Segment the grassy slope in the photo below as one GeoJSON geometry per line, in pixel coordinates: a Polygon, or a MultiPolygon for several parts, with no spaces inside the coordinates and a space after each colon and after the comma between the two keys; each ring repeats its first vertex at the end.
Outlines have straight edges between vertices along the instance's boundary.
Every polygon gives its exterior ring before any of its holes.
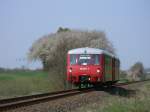
{"type": "Polygon", "coordinates": [[[39,93],[51,91],[55,91],[59,89],[60,89],[60,85],[52,78],[50,78],[50,75],[48,73],[40,71],[18,71],[14,72],[10,71],[12,72],[1,72],[0,75],[0,98],[11,97],[22,95],[25,95],[39,93]]]}
{"type": "Polygon", "coordinates": [[[149,109],[150,103],[150,82],[147,82],[147,83],[139,87],[138,88],[137,86],[138,90],[135,95],[134,95],[131,97],[125,97],[110,95],[106,97],[104,97],[101,101],[91,104],[86,105],[88,106],[82,107],[76,110],[78,112],[150,112],[150,107],[149,109]]]}

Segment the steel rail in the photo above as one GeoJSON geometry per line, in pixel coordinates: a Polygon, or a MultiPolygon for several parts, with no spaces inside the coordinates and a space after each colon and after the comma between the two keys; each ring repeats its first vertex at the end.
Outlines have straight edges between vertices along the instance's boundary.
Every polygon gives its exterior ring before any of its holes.
{"type": "Polygon", "coordinates": [[[54,95],[62,93],[64,93],[76,90],[77,89],[70,89],[72,90],[67,90],[59,91],[48,93],[37,94],[33,95],[29,95],[17,97],[5,99],[0,99],[0,106],[2,104],[9,103],[17,101],[30,99],[33,98],[46,97],[44,96],[54,95]]]}

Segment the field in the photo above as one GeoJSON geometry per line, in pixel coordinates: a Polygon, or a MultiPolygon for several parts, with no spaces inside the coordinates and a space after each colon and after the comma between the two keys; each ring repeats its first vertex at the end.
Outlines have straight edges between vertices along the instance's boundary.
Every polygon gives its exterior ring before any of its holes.
{"type": "Polygon", "coordinates": [[[50,74],[48,72],[38,71],[8,71],[6,72],[0,72],[0,98],[14,97],[16,96],[27,95],[31,94],[42,93],[52,91],[60,90],[61,88],[61,84],[56,80],[53,80],[57,78],[52,78],[50,74]],[[57,84],[56,82],[57,81],[57,84]]]}
{"type": "MultiPolygon", "coordinates": [[[[2,71],[4,72],[0,72],[0,99],[5,98],[18,96],[35,94],[40,93],[50,92],[53,91],[62,90],[63,88],[62,83],[59,82],[60,78],[58,77],[57,77],[56,73],[51,73],[40,71],[2,71]]],[[[75,109],[74,110],[73,112],[150,112],[149,105],[150,107],[150,82],[144,82],[146,83],[142,84],[129,85],[128,88],[132,90],[135,90],[134,94],[129,95],[129,96],[124,92],[120,94],[113,94],[105,93],[107,94],[103,96],[105,97],[100,98],[101,100],[96,101],[92,103],[88,103],[85,105],[75,109]]],[[[95,98],[99,97],[101,96],[95,96],[97,97],[95,98]]]]}

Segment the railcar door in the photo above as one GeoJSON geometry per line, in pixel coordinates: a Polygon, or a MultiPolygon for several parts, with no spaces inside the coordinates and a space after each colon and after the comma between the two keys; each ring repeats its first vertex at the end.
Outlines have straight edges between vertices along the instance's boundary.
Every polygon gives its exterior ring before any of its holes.
{"type": "Polygon", "coordinates": [[[115,81],[116,79],[116,77],[115,74],[116,76],[115,72],[116,66],[115,62],[115,58],[112,58],[112,81],[115,81]]]}
{"type": "Polygon", "coordinates": [[[105,68],[104,66],[105,69],[105,73],[104,75],[105,77],[105,81],[112,81],[112,58],[110,56],[106,55],[104,57],[105,62],[104,60],[105,63],[104,64],[105,68]]]}

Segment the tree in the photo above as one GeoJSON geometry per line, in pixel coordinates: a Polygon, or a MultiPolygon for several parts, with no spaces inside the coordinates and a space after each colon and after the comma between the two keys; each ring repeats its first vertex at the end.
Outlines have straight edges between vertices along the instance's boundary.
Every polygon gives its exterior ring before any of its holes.
{"type": "Polygon", "coordinates": [[[57,31],[57,33],[69,31],[71,30],[69,28],[65,28],[59,27],[57,31]]]}
{"type": "Polygon", "coordinates": [[[38,59],[42,62],[44,70],[54,70],[61,74],[63,74],[59,76],[62,77],[63,80],[65,80],[66,66],[66,61],[67,51],[74,48],[84,47],[88,47],[99,48],[104,49],[114,54],[115,54],[115,50],[112,44],[107,38],[104,32],[100,31],[89,31],[75,30],[71,30],[67,28],[62,28],[60,27],[56,33],[52,33],[44,36],[39,39],[33,43],[32,47],[30,49],[28,56],[30,60],[34,60],[38,59]]]}

